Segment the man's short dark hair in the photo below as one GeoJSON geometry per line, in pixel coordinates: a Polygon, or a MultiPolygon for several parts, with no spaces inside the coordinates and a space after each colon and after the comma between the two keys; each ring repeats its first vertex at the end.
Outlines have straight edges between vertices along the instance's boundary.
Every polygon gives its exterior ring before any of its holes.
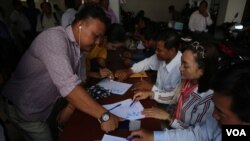
{"type": "Polygon", "coordinates": [[[174,11],[175,10],[175,6],[173,5],[171,5],[168,7],[169,11],[174,11]]]}
{"type": "Polygon", "coordinates": [[[202,1],[201,1],[199,5],[204,4],[205,4],[207,8],[208,6],[208,2],[204,0],[202,1]]]}
{"type": "Polygon", "coordinates": [[[85,6],[81,8],[79,12],[75,15],[75,20],[74,18],[73,24],[74,24],[79,21],[81,20],[85,20],[91,18],[100,20],[102,22],[107,26],[109,24],[109,20],[106,15],[102,8],[100,6],[92,5],[85,5],[85,6]]]}
{"type": "Polygon", "coordinates": [[[47,6],[51,7],[51,4],[48,2],[43,2],[40,4],[40,8],[43,9],[45,5],[49,5],[47,6]]]}
{"type": "Polygon", "coordinates": [[[150,23],[150,25],[149,23],[145,29],[144,28],[143,35],[144,39],[148,41],[151,40],[156,40],[157,38],[157,36],[160,31],[159,27],[154,23],[150,23]]]}
{"type": "Polygon", "coordinates": [[[222,69],[215,75],[213,83],[212,88],[216,93],[225,96],[230,97],[232,101],[231,104],[231,111],[235,113],[239,118],[241,120],[250,123],[250,111],[249,113],[250,105],[250,82],[249,84],[250,76],[250,61],[244,61],[236,64],[232,63],[231,63],[229,67],[224,67],[227,69],[222,69]]]}
{"type": "Polygon", "coordinates": [[[75,6],[75,0],[66,0],[64,1],[65,3],[66,8],[74,8],[75,6]]]}
{"type": "Polygon", "coordinates": [[[169,30],[165,32],[162,32],[158,35],[157,40],[158,41],[163,41],[165,42],[164,46],[167,50],[168,49],[174,48],[176,51],[177,52],[179,47],[180,41],[179,35],[173,30],[169,30]]]}
{"type": "Polygon", "coordinates": [[[125,42],[126,38],[126,32],[124,28],[121,24],[115,23],[111,25],[110,26],[107,30],[107,41],[113,43],[121,42],[125,42]]]}

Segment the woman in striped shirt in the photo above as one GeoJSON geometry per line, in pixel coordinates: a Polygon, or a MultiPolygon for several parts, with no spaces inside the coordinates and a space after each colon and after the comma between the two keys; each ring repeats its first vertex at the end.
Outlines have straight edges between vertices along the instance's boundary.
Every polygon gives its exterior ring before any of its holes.
{"type": "Polygon", "coordinates": [[[160,108],[152,107],[153,108],[144,109],[143,114],[148,118],[154,118],[163,120],[167,120],[172,128],[186,128],[194,125],[199,122],[204,122],[207,117],[211,116],[214,108],[213,102],[211,100],[213,93],[213,91],[209,89],[210,87],[211,78],[215,71],[217,67],[218,55],[217,49],[212,45],[208,43],[204,43],[194,42],[189,47],[184,50],[181,61],[180,71],[182,79],[182,83],[171,92],[166,92],[160,91],[156,92],[148,91],[141,91],[136,93],[133,98],[135,100],[141,100],[150,97],[160,103],[169,104],[176,104],[174,112],[168,112],[160,108]]]}

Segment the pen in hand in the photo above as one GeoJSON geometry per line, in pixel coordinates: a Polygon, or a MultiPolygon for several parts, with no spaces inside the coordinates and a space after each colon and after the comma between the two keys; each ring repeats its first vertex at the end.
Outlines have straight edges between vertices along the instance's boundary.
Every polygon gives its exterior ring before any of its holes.
{"type": "Polygon", "coordinates": [[[135,98],[129,106],[130,108],[136,101],[137,103],[137,97],[135,97],[135,98]]]}

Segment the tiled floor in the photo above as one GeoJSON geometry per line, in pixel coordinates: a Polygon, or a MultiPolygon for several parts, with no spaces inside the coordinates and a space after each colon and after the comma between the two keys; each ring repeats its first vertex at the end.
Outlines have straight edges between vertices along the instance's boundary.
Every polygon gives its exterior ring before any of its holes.
{"type": "Polygon", "coordinates": [[[17,129],[9,122],[8,121],[7,117],[5,115],[3,108],[3,101],[1,97],[0,98],[0,117],[2,121],[3,119],[4,125],[5,123],[7,135],[9,139],[9,141],[25,141],[23,137],[17,129]]]}

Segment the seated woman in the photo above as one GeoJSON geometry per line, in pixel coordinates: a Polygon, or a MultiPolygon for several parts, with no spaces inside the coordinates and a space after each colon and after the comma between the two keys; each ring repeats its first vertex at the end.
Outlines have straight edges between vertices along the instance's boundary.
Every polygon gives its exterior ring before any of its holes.
{"type": "Polygon", "coordinates": [[[145,109],[142,113],[148,118],[155,118],[163,120],[167,120],[172,128],[186,128],[194,125],[199,122],[204,122],[206,118],[212,114],[214,108],[213,103],[211,100],[213,93],[213,91],[209,89],[212,75],[215,71],[218,58],[217,50],[214,46],[207,44],[202,45],[198,42],[194,42],[193,44],[184,51],[182,56],[180,69],[182,80],[181,84],[171,92],[161,92],[141,91],[136,93],[133,98],[135,100],[141,100],[150,97],[160,103],[169,104],[177,104],[175,109],[173,113],[170,113],[162,109],[156,107],[145,109]]]}
{"type": "Polygon", "coordinates": [[[108,29],[106,33],[106,36],[104,37],[102,42],[89,52],[86,58],[87,72],[87,76],[90,77],[95,78],[99,78],[110,77],[112,80],[113,76],[113,73],[106,67],[107,51],[108,50],[113,50],[115,49],[123,46],[126,38],[125,37],[125,30],[121,24],[112,24],[108,29]]]}
{"type": "MultiPolygon", "coordinates": [[[[229,136],[227,137],[226,135],[222,137],[222,131],[221,127],[224,125],[244,125],[243,128],[247,129],[250,124],[250,116],[249,112],[250,104],[250,82],[249,84],[250,76],[250,62],[245,60],[244,62],[241,57],[241,62],[233,62],[228,65],[217,73],[213,82],[212,88],[214,91],[213,100],[215,107],[215,109],[213,113],[213,117],[208,118],[204,124],[197,124],[193,127],[186,129],[180,129],[160,131],[151,131],[141,130],[135,131],[131,133],[130,138],[137,137],[132,141],[168,141],[172,140],[177,141],[216,141],[227,140],[233,137],[229,136]]],[[[249,140],[249,136],[241,136],[239,140],[249,140]]],[[[225,127],[223,130],[225,131],[225,127]]]]}

